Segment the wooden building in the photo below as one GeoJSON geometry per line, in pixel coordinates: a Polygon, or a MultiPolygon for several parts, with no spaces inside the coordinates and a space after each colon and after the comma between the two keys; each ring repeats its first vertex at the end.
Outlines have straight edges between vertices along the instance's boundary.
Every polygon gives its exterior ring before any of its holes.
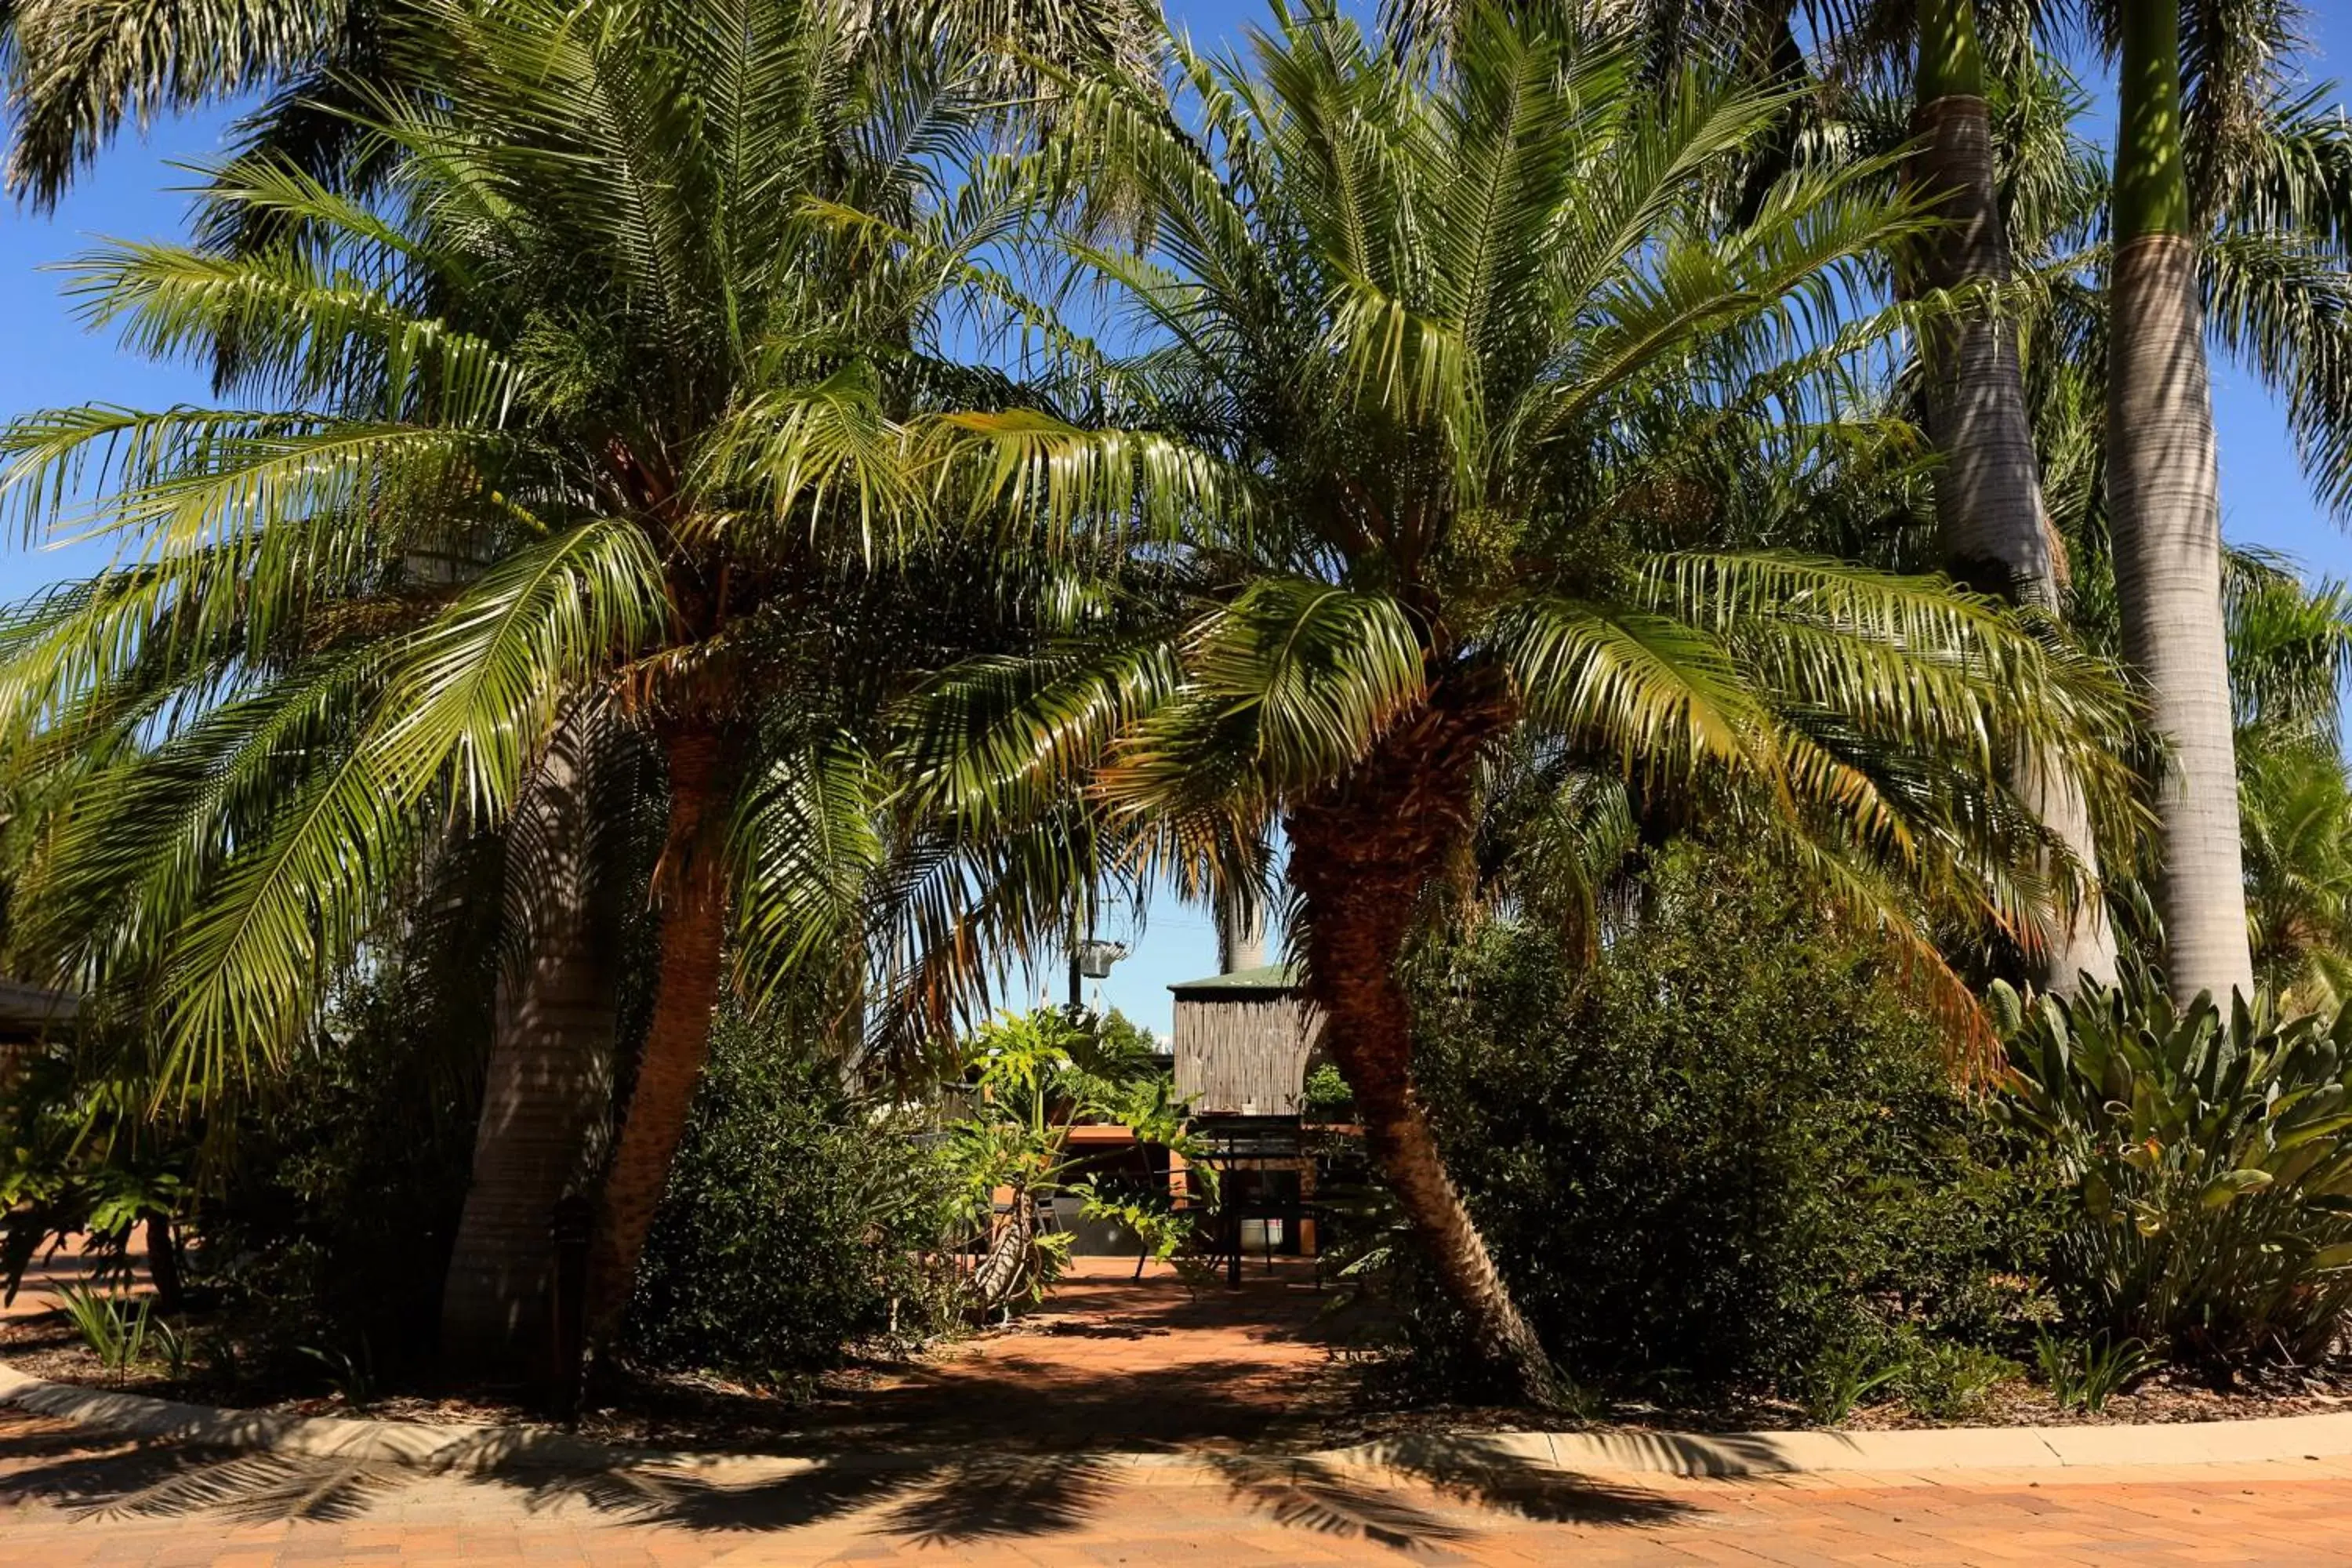
{"type": "Polygon", "coordinates": [[[1277,963],[1171,985],[1174,999],[1173,1072],[1175,1090],[1201,1116],[1297,1117],[1303,1113],[1305,1082],[1318,1026],[1287,967],[1277,963]]]}
{"type": "Polygon", "coordinates": [[[1174,1090],[1192,1109],[1194,1134],[1220,1171],[1221,1205],[1227,1217],[1228,1265],[1237,1284],[1244,1252],[1315,1254],[1317,1242],[1311,1212],[1318,1164],[1304,1142],[1305,1085],[1321,1026],[1286,966],[1276,963],[1174,984],[1174,1090]]]}
{"type": "Polygon", "coordinates": [[[68,994],[0,978],[0,1089],[5,1089],[13,1078],[19,1058],[33,1048],[46,1037],[70,1029],[78,1010],[78,999],[68,994]]]}

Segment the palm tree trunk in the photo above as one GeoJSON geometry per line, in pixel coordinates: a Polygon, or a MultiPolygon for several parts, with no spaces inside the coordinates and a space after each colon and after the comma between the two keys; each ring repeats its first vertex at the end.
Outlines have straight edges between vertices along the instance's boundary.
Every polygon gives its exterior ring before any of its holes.
{"type": "Polygon", "coordinates": [[[1321,1014],[1321,1042],[1353,1092],[1368,1150],[1484,1354],[1515,1374],[1526,1397],[1541,1406],[1566,1404],[1570,1393],[1513,1299],[1444,1163],[1433,1130],[1412,1086],[1411,1001],[1395,971],[1424,892],[1469,833],[1475,754],[1492,727],[1485,714],[1434,710],[1400,729],[1342,784],[1291,811],[1285,825],[1292,846],[1287,874],[1302,898],[1307,996],[1321,1014]]]}
{"type": "Polygon", "coordinates": [[[703,1067],[721,984],[728,891],[727,861],[717,828],[731,795],[723,738],[715,729],[680,727],[664,738],[669,781],[669,826],[657,879],[661,915],[656,995],[634,1086],[604,1186],[589,1261],[585,1310],[587,1340],[598,1351],[610,1344],[630,1300],[638,1264],[664,1193],[703,1067]]]}
{"type": "Polygon", "coordinates": [[[2108,510],[2126,657],[2147,682],[2155,726],[2170,753],[2155,798],[2162,863],[2159,893],[2175,994],[2252,993],[2252,977],[2246,917],[2221,586],[2217,456],[2199,289],[2199,246],[2190,226],[2180,126],[2179,16],[2170,0],[2135,0],[2125,6],[2109,307],[2106,432],[2108,510]]]}
{"type": "Polygon", "coordinates": [[[151,1282],[154,1285],[156,1307],[166,1314],[178,1312],[184,1305],[184,1279],[178,1242],[169,1215],[150,1211],[143,1221],[151,1282]]]}
{"type": "Polygon", "coordinates": [[[586,733],[577,719],[560,727],[523,792],[509,827],[505,868],[505,917],[520,942],[500,971],[472,1176],[454,1246],[441,1308],[441,1353],[452,1366],[555,1384],[570,1370],[555,1364],[554,1307],[557,1259],[551,1227],[558,1204],[580,1179],[587,1135],[610,1094],[618,1000],[612,956],[600,938],[586,733]]]}
{"type": "MultiPolygon", "coordinates": [[[[1927,339],[1927,412],[1930,436],[1945,459],[1935,482],[1939,544],[1948,570],[1969,585],[2057,614],[2063,606],[2063,555],[2044,507],[2015,328],[1995,310],[1975,309],[1938,325],[1927,339]]],[[[1929,237],[1918,258],[1919,282],[1937,291],[2007,284],[2011,275],[2009,247],[1997,196],[1992,133],[1971,0],[1923,0],[1913,150],[1906,178],[1944,224],[1929,237]]],[[[2042,934],[2042,983],[2051,990],[2070,994],[2084,975],[2112,984],[2117,959],[2112,931],[2095,896],[2070,915],[2055,906],[2045,912],[2042,934]]],[[[2074,775],[2025,760],[2017,764],[2018,793],[2095,884],[2099,861],[2085,802],[2074,775]]]]}

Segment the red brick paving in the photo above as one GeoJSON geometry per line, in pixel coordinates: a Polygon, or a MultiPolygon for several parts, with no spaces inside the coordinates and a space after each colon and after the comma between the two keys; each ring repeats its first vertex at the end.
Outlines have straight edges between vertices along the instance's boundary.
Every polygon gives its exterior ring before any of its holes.
{"type": "Polygon", "coordinates": [[[1242,1303],[1089,1277],[1056,1296],[1045,1331],[997,1337],[877,1398],[883,1427],[937,1422],[940,1443],[903,1460],[733,1461],[703,1472],[646,1468],[581,1474],[459,1477],[300,1458],[218,1455],[125,1441],[0,1409],[0,1568],[321,1568],[330,1564],[696,1568],[710,1563],[970,1563],[1018,1568],[1200,1563],[1208,1568],[1365,1562],[1496,1564],[2352,1563],[2352,1460],[2125,1469],[1826,1476],[1736,1480],[1559,1474],[1487,1459],[1467,1440],[1448,1459],[1377,1471],[1208,1450],[1283,1432],[1326,1388],[1311,1296],[1296,1290],[1242,1303]],[[1074,1446],[1118,1439],[1122,1446],[1183,1445],[1189,1451],[1147,1468],[1106,1461],[1074,1446]]]}
{"type": "Polygon", "coordinates": [[[345,1563],[488,1568],[495,1564],[668,1565],[914,1563],[1032,1568],[1200,1563],[1213,1568],[1370,1562],[1497,1564],[2163,1563],[2322,1563],[2352,1562],[2343,1522],[2352,1504],[2352,1463],[2337,1461],[2126,1470],[1711,1480],[1493,1470],[1430,1475],[1223,1458],[1138,1470],[1076,1457],[964,1455],[902,1469],[776,1472],[748,1465],[714,1478],[646,1471],[588,1476],[457,1478],[308,1460],[209,1457],[136,1445],[108,1445],[34,1417],[0,1416],[0,1564],[9,1568],[297,1568],[345,1563]]]}

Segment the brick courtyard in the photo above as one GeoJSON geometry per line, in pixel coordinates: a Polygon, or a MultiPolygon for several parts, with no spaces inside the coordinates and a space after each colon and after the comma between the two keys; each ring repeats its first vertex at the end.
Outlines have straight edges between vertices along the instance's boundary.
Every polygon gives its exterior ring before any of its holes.
{"type": "Polygon", "coordinates": [[[214,1454],[121,1440],[0,1407],[0,1567],[268,1568],[277,1564],[631,1564],[930,1563],[1020,1565],[1208,1563],[1215,1567],[1344,1562],[1529,1563],[2351,1563],[2352,1459],[2147,1469],[1857,1474],[1735,1480],[1560,1473],[1496,1457],[1472,1439],[1435,1446],[1397,1468],[1349,1468],[1262,1455],[1308,1421],[1330,1393],[1312,1292],[1260,1283],[1244,1301],[1094,1273],[1058,1296],[1032,1331],[981,1341],[962,1355],[884,1387],[853,1408],[822,1414],[791,1447],[828,1458],[467,1476],[298,1457],[214,1454]],[[1146,1466],[1103,1457],[1108,1447],[1160,1450],[1146,1466]],[[897,1457],[862,1453],[879,1436],[897,1457]]]}
{"type": "Polygon", "coordinates": [[[887,1470],[833,1465],[764,1475],[752,1464],[709,1475],[654,1470],[467,1479],[316,1459],[205,1456],[162,1447],[103,1443],[50,1422],[0,1414],[0,1563],[13,1568],[99,1564],[175,1568],[354,1563],[467,1565],[950,1563],[1018,1565],[1207,1563],[1224,1568],[1258,1564],[1403,1561],[1513,1564],[1606,1563],[2326,1563],[2352,1561],[2343,1523],[2352,1505],[2352,1463],[2338,1461],[2145,1470],[1813,1477],[1766,1482],[1557,1476],[1480,1459],[1474,1447],[1412,1471],[1363,1471],[1233,1457],[1136,1470],[1086,1458],[968,1454],[887,1470]]]}

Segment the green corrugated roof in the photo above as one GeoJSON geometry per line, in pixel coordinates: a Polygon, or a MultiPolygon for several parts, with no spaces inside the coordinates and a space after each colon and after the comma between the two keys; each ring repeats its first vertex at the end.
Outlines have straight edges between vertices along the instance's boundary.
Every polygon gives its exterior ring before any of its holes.
{"type": "Polygon", "coordinates": [[[1221,993],[1265,994],[1294,989],[1297,983],[1291,966],[1276,963],[1170,984],[1169,989],[1177,995],[1215,994],[1221,993]]]}

